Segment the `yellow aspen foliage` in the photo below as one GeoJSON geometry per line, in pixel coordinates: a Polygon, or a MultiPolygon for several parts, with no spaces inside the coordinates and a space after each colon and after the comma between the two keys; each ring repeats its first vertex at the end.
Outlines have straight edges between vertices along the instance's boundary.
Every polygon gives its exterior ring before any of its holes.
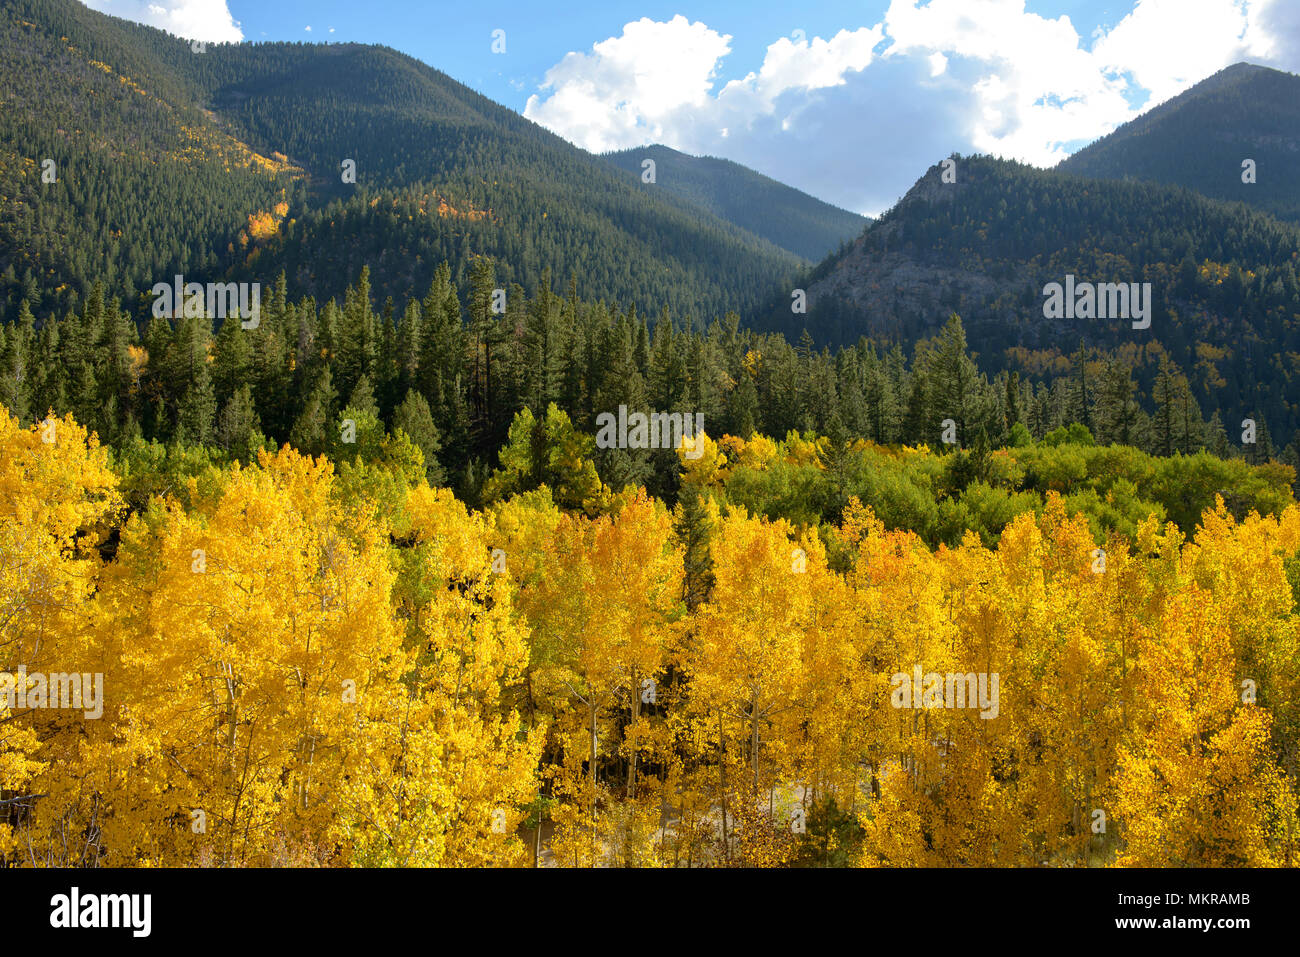
{"type": "Polygon", "coordinates": [[[111,677],[99,759],[87,762],[88,782],[109,806],[95,811],[67,796],[65,816],[97,815],[111,863],[268,864],[284,854],[318,859],[327,839],[347,755],[360,723],[395,697],[403,665],[400,637],[388,608],[393,575],[378,527],[344,521],[330,494],[332,467],[288,450],[262,457],[259,468],[232,468],[214,500],[199,512],[187,513],[172,501],[160,501],[124,527],[118,560],[105,575],[101,601],[103,653],[111,677]]]}
{"type": "Polygon", "coordinates": [[[31,797],[58,787],[70,762],[75,761],[100,702],[91,702],[96,673],[103,670],[95,654],[95,588],[101,564],[97,549],[120,501],[106,450],[70,417],[49,417],[25,429],[0,406],[0,670],[5,677],[0,693],[0,790],[9,811],[0,822],[0,859],[57,864],[94,862],[95,856],[44,845],[30,815],[46,799],[31,797]],[[80,689],[80,707],[58,709],[50,699],[56,689],[45,682],[54,674],[74,674],[91,686],[80,689]]]}
{"type": "Polygon", "coordinates": [[[869,516],[856,520],[857,527],[869,533],[858,542],[857,582],[861,616],[876,637],[873,654],[881,671],[877,701],[887,702],[880,721],[892,736],[883,743],[876,771],[882,800],[863,816],[866,863],[917,866],[941,864],[984,865],[1007,862],[1005,856],[1015,854],[1006,790],[995,771],[1007,743],[996,722],[1004,722],[1007,692],[1000,687],[997,699],[983,697],[1006,672],[1000,638],[985,587],[971,583],[987,579],[986,568],[962,574],[961,560],[980,562],[977,541],[969,537],[961,552],[931,554],[911,533],[884,533],[869,516]],[[962,696],[959,707],[952,704],[959,688],[962,696]]]}
{"type": "Polygon", "coordinates": [[[747,847],[758,856],[748,862],[758,866],[777,862],[767,853],[768,844],[753,833],[753,828],[774,829],[777,823],[756,816],[758,807],[770,805],[771,788],[790,772],[793,756],[791,722],[802,692],[801,673],[811,616],[812,588],[806,568],[825,562],[814,539],[804,539],[804,545],[815,548],[811,561],[792,562],[792,528],[783,521],[772,523],[750,517],[742,508],[733,508],[716,525],[713,554],[716,583],[710,600],[697,609],[691,653],[686,663],[691,689],[691,711],[702,730],[706,728],[718,750],[717,766],[722,838],[728,860],[747,847]],[[732,849],[731,817],[749,822],[750,834],[745,845],[732,849]]]}
{"type": "Polygon", "coordinates": [[[541,730],[527,731],[514,711],[501,705],[505,687],[519,676],[527,660],[525,634],[511,608],[513,585],[508,575],[493,573],[486,523],[480,515],[471,515],[449,490],[414,488],[408,507],[417,544],[407,558],[400,590],[406,644],[413,656],[413,668],[385,703],[386,713],[353,743],[345,792],[346,825],[362,861],[373,865],[512,866],[523,862],[526,847],[515,837],[525,806],[536,796],[541,730]]]}
{"type": "Polygon", "coordinates": [[[1133,598],[1123,588],[1131,579],[1126,551],[1119,542],[1096,548],[1083,516],[1067,516],[1060,499],[1052,494],[1040,519],[1022,515],[1004,531],[997,553],[994,581],[987,589],[993,622],[1003,641],[1000,689],[1006,703],[1004,721],[990,723],[1006,731],[1023,762],[1018,787],[1019,813],[1027,824],[1022,863],[1085,863],[1098,848],[1091,829],[1094,810],[1106,807],[1107,785],[1122,724],[1134,648],[1126,642],[1127,630],[1115,612],[1133,598]]]}
{"type": "Polygon", "coordinates": [[[127,346],[128,365],[128,375],[132,384],[131,388],[133,392],[139,388],[141,378],[148,366],[149,356],[147,350],[140,346],[131,345],[127,346]]]}
{"type": "Polygon", "coordinates": [[[1259,704],[1266,705],[1275,722],[1274,737],[1282,767],[1295,778],[1300,769],[1300,667],[1300,621],[1294,613],[1296,599],[1284,565],[1300,552],[1300,509],[1289,508],[1278,518],[1250,515],[1238,524],[1217,495],[1215,510],[1206,512],[1192,544],[1183,549],[1181,574],[1212,596],[1227,625],[1240,682],[1249,680],[1259,704]]]}
{"type": "Polygon", "coordinates": [[[1144,642],[1139,656],[1135,719],[1120,751],[1115,786],[1115,811],[1121,822],[1125,845],[1118,864],[1136,866],[1273,866],[1294,864],[1297,851],[1296,797],[1271,759],[1269,745],[1270,715],[1256,704],[1242,703],[1226,615],[1194,584],[1170,603],[1159,631],[1144,642]]]}
{"type": "MultiPolygon", "coordinates": [[[[931,548],[922,534],[899,527],[896,502],[850,498],[836,522],[801,502],[748,499],[767,481],[783,496],[792,469],[841,469],[827,439],[793,433],[783,439],[698,436],[677,450],[681,490],[673,510],[634,484],[616,493],[602,485],[587,440],[554,405],[541,422],[520,414],[479,512],[429,482],[419,451],[403,436],[375,437],[373,453],[334,465],[284,449],[247,466],[188,448],[151,465],[128,448],[120,465],[73,419],[51,417],[26,428],[0,408],[0,863],[9,866],[443,866],[464,867],[935,866],[1293,866],[1300,861],[1300,507],[1242,517],[1219,499],[1187,534],[1155,513],[1103,538],[1067,496],[1050,493],[1040,507],[931,548]]],[[[887,452],[890,466],[932,468],[926,450],[887,452]]],[[[148,356],[131,352],[128,373],[147,372],[148,356]]],[[[1015,461],[991,455],[1002,484],[1015,461]]]]}
{"type": "Polygon", "coordinates": [[[676,451],[682,467],[682,483],[686,486],[699,489],[720,487],[727,475],[727,457],[718,444],[702,431],[693,436],[683,436],[681,444],[676,451]]]}
{"type": "Polygon", "coordinates": [[[580,517],[562,516],[545,551],[552,565],[527,601],[535,648],[540,649],[542,666],[537,676],[540,693],[563,697],[569,704],[558,716],[559,745],[568,759],[554,783],[565,804],[583,807],[584,816],[571,807],[560,818],[562,835],[575,845],[572,852],[597,861],[620,845],[623,857],[639,858],[647,853],[642,840],[637,851],[627,846],[628,828],[647,833],[634,814],[621,828],[616,820],[602,824],[599,813],[608,786],[620,787],[632,801],[638,790],[638,768],[646,748],[656,740],[643,706],[655,703],[680,612],[681,556],[672,539],[671,515],[641,491],[615,513],[589,521],[580,517]],[[585,833],[586,851],[577,847],[585,833]]]}
{"type": "Polygon", "coordinates": [[[786,462],[792,465],[814,464],[822,469],[828,440],[823,437],[809,438],[791,430],[787,435],[781,446],[786,462]]]}
{"type": "Polygon", "coordinates": [[[786,781],[789,800],[775,820],[785,825],[783,833],[804,819],[814,804],[828,800],[852,814],[869,789],[870,777],[862,759],[876,742],[876,724],[862,704],[872,701],[876,685],[860,666],[864,653],[868,655],[871,636],[861,627],[855,596],[847,582],[828,567],[826,550],[815,532],[808,529],[791,548],[791,572],[806,579],[802,583],[812,597],[806,618],[799,629],[801,686],[795,696],[796,706],[783,720],[790,769],[786,781]]]}
{"type": "Polygon", "coordinates": [[[768,437],[756,434],[749,441],[730,435],[724,435],[718,442],[719,448],[725,453],[727,460],[735,467],[763,470],[770,468],[779,456],[779,445],[768,437]]]}

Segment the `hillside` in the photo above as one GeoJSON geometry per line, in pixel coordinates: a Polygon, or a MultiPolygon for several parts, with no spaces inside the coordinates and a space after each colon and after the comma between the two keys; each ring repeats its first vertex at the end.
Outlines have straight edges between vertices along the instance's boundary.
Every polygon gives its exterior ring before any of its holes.
{"type": "Polygon", "coordinates": [[[869,221],[866,217],[843,210],[729,160],[708,156],[694,157],[658,144],[605,154],[602,158],[641,179],[646,158],[655,160],[656,185],[807,260],[818,261],[837,250],[842,243],[857,236],[869,221]]]}
{"type": "Polygon", "coordinates": [[[1048,375],[1071,367],[1066,357],[1083,346],[1123,352],[1142,386],[1150,385],[1163,352],[1191,375],[1195,392],[1206,414],[1218,409],[1226,423],[1244,406],[1261,409],[1281,435],[1300,426],[1297,379],[1300,374],[1300,229],[1239,205],[1216,202],[1181,188],[1130,182],[1100,182],[984,157],[959,158],[957,183],[942,183],[939,165],[927,172],[898,204],[841,254],[828,259],[805,278],[810,313],[792,316],[788,298],[771,312],[766,324],[795,338],[806,327],[819,342],[851,342],[863,335],[907,345],[934,333],[952,311],[963,317],[973,347],[988,367],[1048,375]],[[1045,319],[1043,288],[1049,282],[1063,283],[1068,274],[1089,282],[1152,283],[1151,327],[1137,330],[1127,319],[1045,319]]]}
{"type": "Polygon", "coordinates": [[[374,289],[380,296],[424,294],[440,261],[452,261],[462,281],[477,254],[501,260],[497,278],[532,289],[547,266],[560,281],[573,275],[590,296],[696,317],[751,305],[798,262],[793,255],[668,191],[649,192],[604,162],[417,61],[387,48],[352,45],[263,44],[211,45],[201,52],[162,32],[92,12],[72,0],[13,0],[0,7],[0,67],[5,109],[0,112],[0,165],[8,185],[0,197],[0,299],[10,320],[24,296],[39,314],[65,310],[97,277],[116,277],[108,293],[130,298],[178,271],[201,282],[226,276],[267,283],[287,269],[295,289],[322,298],[338,295],[363,264],[371,264],[374,289]],[[56,162],[57,183],[41,182],[45,157],[56,162]],[[356,161],[355,183],[344,183],[344,161],[356,161]]]}
{"type": "Polygon", "coordinates": [[[1217,199],[1241,201],[1279,217],[1300,221],[1300,76],[1240,62],[1217,73],[1070,156],[1056,167],[1061,172],[1103,179],[1133,179],[1181,185],[1217,199]],[[1256,161],[1256,183],[1243,183],[1243,160],[1256,161]]]}
{"type": "MultiPolygon", "coordinates": [[[[288,316],[284,296],[301,305],[267,350],[290,364],[267,372],[268,434],[284,439],[297,426],[317,428],[310,395],[346,402],[365,374],[387,418],[424,362],[426,392],[459,474],[493,457],[517,407],[565,393],[574,416],[589,418],[625,375],[636,392],[657,362],[664,393],[679,396],[680,359],[654,359],[645,318],[669,309],[679,330],[736,312],[793,343],[807,329],[816,343],[849,345],[874,336],[879,355],[929,339],[957,312],[991,388],[1003,372],[1055,391],[1032,425],[1036,437],[1073,420],[1092,426],[1093,378],[1106,363],[1131,370],[1133,391],[1106,407],[1169,408],[1173,392],[1157,383],[1189,382],[1181,445],[1189,449],[1249,414],[1285,445],[1300,427],[1299,228],[1173,185],[1091,179],[979,157],[959,158],[955,184],[933,167],[895,208],[800,279],[796,256],[717,214],[718,210],[769,233],[776,218],[830,208],[737,166],[660,151],[654,188],[609,158],[592,156],[419,62],[387,48],[355,45],[249,44],[196,49],[161,32],[94,13],[71,0],[12,0],[0,8],[5,109],[1,114],[0,308],[23,332],[9,338],[5,390],[20,408],[72,408],[107,435],[171,436],[188,416],[199,435],[236,396],[237,375],[187,397],[201,350],[196,330],[145,329],[151,285],[181,272],[191,281],[233,278],[262,283],[279,300],[267,315],[288,316]],[[1043,287],[1069,276],[1084,282],[1152,284],[1150,325],[1043,317],[1043,287]],[[147,400],[134,389],[128,348],[140,344],[156,364],[171,349],[172,367],[147,400]],[[437,317],[426,344],[398,343],[406,303],[437,317]],[[25,359],[37,352],[67,365],[32,383],[25,359]],[[618,333],[574,321],[580,300],[596,315],[618,316],[618,333]],[[485,305],[497,286],[511,290],[503,323],[485,305]],[[98,381],[92,348],[111,354],[112,382],[98,381]],[[810,313],[791,313],[792,288],[807,288],[810,313]],[[519,371],[538,358],[546,364],[537,381],[519,371]],[[41,181],[50,158],[57,178],[41,181]]],[[[879,394],[841,353],[806,371],[736,351],[722,368],[693,345],[696,402],[730,401],[737,428],[752,420],[775,433],[814,427],[900,441],[935,432],[924,382],[890,361],[890,401],[854,397],[879,394]],[[818,379],[798,389],[781,379],[769,404],[762,377],[812,374],[818,379]]],[[[1001,435],[1015,419],[1011,408],[987,429],[1001,435]]],[[[1173,427],[1166,421],[1153,447],[1168,450],[1173,427]]]]}
{"type": "MultiPolygon", "coordinates": [[[[332,933],[344,908],[366,919],[429,911],[428,868],[454,868],[456,930],[497,932],[503,903],[465,871],[530,868],[526,946],[546,927],[624,943],[632,925],[677,930],[669,894],[628,895],[634,870],[801,870],[819,892],[827,869],[925,869],[866,890],[896,925],[1011,926],[1020,938],[1141,929],[1249,930],[1288,899],[1259,880],[1300,861],[1300,223],[1170,182],[1089,177],[956,153],[925,173],[891,211],[869,223],[736,165],[657,148],[593,156],[391,48],[350,44],[193,45],[62,0],[0,0],[0,869],[27,869],[8,885],[12,929],[191,942],[214,935],[211,900],[235,926],[281,926],[292,947],[332,933]],[[1177,868],[1188,896],[1134,893],[1132,868],[1177,868]],[[230,868],[257,869],[252,893],[229,894],[230,868]],[[579,898],[559,867],[606,886],[579,898]],[[1198,869],[1243,868],[1226,884],[1198,869]]],[[[873,105],[931,99],[978,75],[969,61],[887,73],[871,102],[827,88],[890,37],[883,55],[916,53],[892,7],[881,27],[769,44],[749,102],[781,103],[848,179],[877,168],[791,96],[794,82],[901,154],[916,145],[911,114],[890,130],[873,105]]],[[[698,86],[679,59],[718,63],[734,39],[696,21],[644,19],[543,76],[571,116],[573,82],[617,90],[626,64],[663,93],[663,66],[698,86]]],[[[476,75],[475,10],[367,6],[365,28],[404,46],[427,13],[437,50],[476,75]]],[[[513,9],[511,39],[573,43],[613,15],[513,9]]],[[[785,922],[809,933],[854,914],[849,900],[806,895],[785,922]]],[[[248,35],[299,29],[279,7],[237,5],[248,35]]],[[[226,3],[150,0],[149,16],[212,14],[226,3]]],[[[728,911],[712,935],[739,950],[728,911]]],[[[480,83],[519,89],[512,67],[480,83]]]]}
{"type": "Polygon", "coordinates": [[[161,54],[168,44],[177,59],[195,56],[178,40],[91,12],[77,2],[0,3],[0,270],[1,316],[12,320],[21,297],[38,313],[60,312],[96,278],[114,276],[116,293],[143,288],[171,273],[184,272],[206,277],[224,270],[250,214],[273,210],[280,203],[299,205],[303,171],[255,152],[226,131],[201,109],[197,88],[161,54]]]}

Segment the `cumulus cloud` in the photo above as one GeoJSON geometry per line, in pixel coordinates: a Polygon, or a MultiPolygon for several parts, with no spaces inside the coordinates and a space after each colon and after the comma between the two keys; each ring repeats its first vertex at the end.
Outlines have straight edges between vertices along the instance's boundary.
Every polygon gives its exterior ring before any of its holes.
{"type": "Polygon", "coordinates": [[[679,15],[663,23],[646,18],[626,24],[622,34],[594,44],[591,54],[570,53],[548,71],[541,89],[550,93],[545,100],[536,95],[530,97],[524,114],[594,151],[601,151],[674,137],[678,126],[708,105],[717,62],[729,52],[731,38],[679,15]]]}
{"type": "Polygon", "coordinates": [[[904,191],[921,169],[954,150],[988,152],[1045,166],[1227,65],[1245,59],[1296,71],[1300,66],[1300,6],[1289,0],[1137,0],[1119,22],[1085,40],[1068,16],[1044,17],[1027,9],[1026,0],[892,0],[880,23],[842,30],[830,38],[781,37],[768,44],[760,70],[723,84],[717,78],[733,39],[703,22],[638,20],[585,52],[572,52],[546,73],[539,92],[528,99],[524,114],[588,150],[603,151],[659,142],[688,152],[724,154],[831,201],[865,212],[878,212],[904,191]]]}
{"type": "Polygon", "coordinates": [[[843,84],[846,73],[863,69],[873,59],[873,47],[881,41],[880,28],[841,31],[830,40],[781,38],[768,47],[760,71],[728,83],[714,96],[717,65],[730,51],[731,37],[679,15],[664,23],[645,18],[625,25],[622,35],[596,43],[589,54],[572,52],[546,73],[541,91],[528,99],[524,114],[594,152],[653,142],[691,139],[689,131],[695,128],[705,141],[729,128],[726,119],[736,117],[742,122],[772,115],[785,94],[791,91],[807,93],[843,84]]]}
{"type": "Polygon", "coordinates": [[[1101,72],[1067,16],[1049,19],[1027,12],[1022,0],[933,0],[923,6],[906,0],[893,0],[883,21],[890,43],[884,54],[888,58],[929,58],[944,55],[941,85],[946,95],[965,102],[964,118],[952,133],[955,148],[971,148],[1048,166],[1064,157],[1063,144],[1100,135],[1130,113],[1123,81],[1101,72]]]}
{"type": "Polygon", "coordinates": [[[1251,23],[1252,41],[1266,45],[1268,49],[1265,59],[1277,66],[1293,71],[1300,71],[1300,4],[1283,0],[1275,0],[1253,13],[1251,23]]]}
{"type": "Polygon", "coordinates": [[[152,26],[184,38],[209,42],[241,42],[244,37],[240,24],[231,15],[226,0],[81,0],[85,5],[100,12],[152,26]]]}
{"type": "Polygon", "coordinates": [[[1201,0],[1195,4],[1182,0],[1141,0],[1131,13],[1094,45],[1093,58],[1101,68],[1130,76],[1138,86],[1150,91],[1152,104],[1162,102],[1225,66],[1242,60],[1269,60],[1275,56],[1273,37],[1263,21],[1273,7],[1282,7],[1285,0],[1271,0],[1267,3],[1238,0],[1201,0]]]}

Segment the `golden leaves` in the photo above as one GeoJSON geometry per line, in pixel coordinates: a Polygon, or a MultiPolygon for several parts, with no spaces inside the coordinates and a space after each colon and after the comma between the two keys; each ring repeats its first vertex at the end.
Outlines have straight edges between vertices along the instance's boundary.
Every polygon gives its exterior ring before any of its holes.
{"type": "MultiPolygon", "coordinates": [[[[826,836],[821,852],[868,865],[1280,865],[1295,860],[1296,794],[1291,772],[1300,756],[1300,639],[1293,576],[1300,545],[1300,507],[1237,521],[1219,500],[1190,540],[1155,519],[1100,545],[1062,497],[1011,520],[992,549],[975,536],[932,552],[914,532],[885,528],[868,503],[850,499],[837,529],[804,528],[725,505],[724,469],[782,470],[786,459],[819,462],[825,445],[812,437],[699,439],[697,459],[682,452],[685,498],[674,515],[640,488],[602,496],[599,512],[560,509],[549,486],[503,496],[481,513],[417,478],[393,484],[394,508],[378,508],[375,483],[336,478],[332,464],[283,449],[249,467],[209,468],[176,498],[160,496],[126,520],[107,452],[69,417],[23,427],[0,409],[0,650],[4,665],[105,675],[102,720],[43,710],[4,715],[0,776],[7,791],[32,796],[30,812],[0,829],[0,856],[49,864],[518,866],[532,857],[521,835],[547,820],[546,856],[563,865],[784,865],[813,852],[804,825],[826,836]],[[946,678],[998,679],[996,707],[973,707],[954,699],[897,705],[890,687],[917,671],[946,678]],[[686,565],[700,586],[689,610],[682,596],[686,565]],[[61,841],[64,833],[95,835],[76,849],[61,841]],[[853,827],[827,832],[836,814],[853,827]]],[[[556,449],[581,458],[576,434],[556,429],[556,449]]],[[[573,462],[543,462],[562,474],[573,462]]]]}

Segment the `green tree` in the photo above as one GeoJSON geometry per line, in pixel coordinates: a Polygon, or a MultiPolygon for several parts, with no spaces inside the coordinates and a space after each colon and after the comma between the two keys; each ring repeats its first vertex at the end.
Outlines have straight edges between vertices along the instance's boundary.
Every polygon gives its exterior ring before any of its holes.
{"type": "Polygon", "coordinates": [[[427,401],[417,390],[410,389],[394,413],[392,427],[405,433],[424,456],[426,478],[430,485],[442,485],[445,481],[445,474],[436,456],[441,447],[437,430],[427,401]]]}

